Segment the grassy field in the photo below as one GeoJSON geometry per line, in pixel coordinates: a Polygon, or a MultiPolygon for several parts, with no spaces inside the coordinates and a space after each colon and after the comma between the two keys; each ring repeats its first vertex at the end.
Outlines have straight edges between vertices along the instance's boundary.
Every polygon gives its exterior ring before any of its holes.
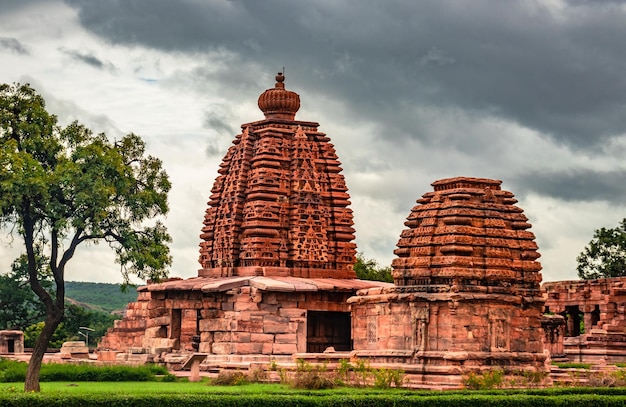
{"type": "Polygon", "coordinates": [[[162,406],[193,407],[207,406],[212,407],[261,406],[284,407],[288,406],[309,407],[389,407],[393,406],[422,407],[446,407],[450,406],[481,407],[501,405],[512,407],[571,406],[598,407],[626,406],[626,388],[579,388],[502,390],[418,391],[399,389],[383,389],[342,387],[324,390],[300,390],[277,384],[250,384],[239,386],[211,386],[204,382],[192,383],[184,381],[172,382],[41,382],[42,393],[23,393],[23,383],[0,383],[0,407],[83,407],[87,406],[108,407],[158,407],[162,406]]]}
{"type": "MultiPolygon", "coordinates": [[[[206,381],[197,382],[178,381],[180,382],[41,382],[41,391],[45,393],[86,394],[104,393],[119,394],[202,394],[308,394],[314,393],[322,395],[327,394],[398,394],[404,393],[409,394],[415,394],[415,391],[400,389],[381,390],[370,388],[339,388],[324,390],[302,390],[294,389],[286,385],[254,383],[240,386],[210,386],[206,381]]],[[[21,392],[23,388],[23,383],[0,383],[0,392],[21,392]]]]}

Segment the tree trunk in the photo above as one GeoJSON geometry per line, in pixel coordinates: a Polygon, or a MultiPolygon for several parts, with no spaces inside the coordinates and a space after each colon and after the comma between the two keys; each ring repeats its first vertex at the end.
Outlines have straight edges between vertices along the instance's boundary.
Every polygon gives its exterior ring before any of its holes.
{"type": "Polygon", "coordinates": [[[40,382],[39,384],[40,371],[44,355],[48,347],[50,341],[56,329],[59,325],[63,318],[63,312],[58,312],[57,308],[52,310],[47,310],[47,317],[42,331],[35,344],[29,363],[23,390],[26,392],[40,392],[40,382]]]}

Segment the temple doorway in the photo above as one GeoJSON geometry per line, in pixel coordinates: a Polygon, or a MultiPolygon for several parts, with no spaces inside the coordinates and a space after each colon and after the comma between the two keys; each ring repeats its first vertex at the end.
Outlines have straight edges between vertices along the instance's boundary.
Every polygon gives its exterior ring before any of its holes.
{"type": "Polygon", "coordinates": [[[180,349],[181,330],[182,322],[182,309],[172,309],[171,312],[170,335],[170,339],[175,339],[173,347],[175,349],[180,349]]]}
{"type": "Polygon", "coordinates": [[[351,330],[351,317],[349,312],[308,311],[307,316],[307,353],[319,353],[323,352],[329,347],[333,347],[337,351],[348,351],[352,350],[351,330]]]}

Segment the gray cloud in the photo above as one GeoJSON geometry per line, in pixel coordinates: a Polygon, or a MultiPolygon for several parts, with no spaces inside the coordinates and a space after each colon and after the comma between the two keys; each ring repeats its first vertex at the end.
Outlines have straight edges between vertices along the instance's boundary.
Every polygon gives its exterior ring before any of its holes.
{"type": "Polygon", "coordinates": [[[17,54],[28,55],[29,53],[28,49],[18,40],[16,38],[0,37],[0,49],[6,49],[17,54]]]}
{"type": "Polygon", "coordinates": [[[86,64],[98,69],[104,70],[115,71],[115,67],[111,62],[101,60],[89,52],[83,52],[81,51],[63,48],[61,48],[58,50],[70,57],[74,60],[78,62],[86,64]]]}
{"type": "Polygon", "coordinates": [[[452,1],[405,2],[400,0],[381,2],[293,2],[285,0],[224,2],[152,1],[145,8],[138,1],[94,2],[83,0],[66,0],[75,8],[84,27],[113,43],[122,44],[139,44],[163,50],[193,52],[226,50],[236,54],[243,68],[252,63],[272,72],[282,65],[288,65],[288,81],[309,92],[319,92],[347,103],[349,117],[388,123],[388,138],[409,137],[427,139],[427,135],[410,132],[414,125],[406,112],[416,105],[453,106],[481,115],[494,115],[542,132],[546,136],[575,148],[594,147],[624,132],[626,125],[626,81],[622,78],[626,67],[626,39],[625,11],[613,2],[579,2],[558,12],[521,2],[482,1],[478,4],[452,1]]]}
{"type": "Polygon", "coordinates": [[[588,202],[599,201],[622,203],[626,201],[626,170],[615,170],[603,172],[584,169],[578,169],[570,171],[556,171],[550,172],[540,171],[520,174],[509,181],[516,186],[517,195],[522,196],[531,191],[542,195],[566,201],[588,202]]]}

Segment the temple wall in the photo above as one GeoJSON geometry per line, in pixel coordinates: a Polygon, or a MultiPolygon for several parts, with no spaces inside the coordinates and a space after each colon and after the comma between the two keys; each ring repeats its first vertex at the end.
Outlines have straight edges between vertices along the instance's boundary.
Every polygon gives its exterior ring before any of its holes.
{"type": "Polygon", "coordinates": [[[602,361],[621,362],[626,361],[626,277],[604,279],[565,281],[544,283],[543,287],[546,294],[545,311],[551,313],[562,316],[564,320],[563,338],[563,353],[571,360],[579,362],[598,362],[602,361]]]}
{"type": "Polygon", "coordinates": [[[139,302],[128,305],[127,318],[116,323],[103,340],[99,348],[126,351],[131,347],[143,347],[156,354],[169,351],[198,352],[220,355],[239,354],[284,355],[307,352],[307,343],[317,340],[324,349],[324,331],[315,338],[307,337],[307,313],[314,311],[349,314],[350,308],[346,300],[353,292],[270,292],[246,286],[224,292],[204,293],[200,290],[186,291],[141,292],[139,302]]]}
{"type": "Polygon", "coordinates": [[[524,309],[515,304],[490,300],[475,301],[470,299],[440,300],[429,298],[412,298],[408,297],[383,301],[378,300],[358,302],[358,298],[353,298],[353,325],[354,347],[358,354],[362,350],[371,357],[379,353],[379,359],[386,355],[389,362],[397,361],[398,355],[404,355],[405,362],[462,366],[485,365],[487,360],[497,358],[500,364],[505,366],[528,365],[539,367],[543,365],[542,331],[539,322],[539,309],[535,307],[524,309]],[[447,357],[445,353],[456,353],[455,357],[447,357]],[[520,359],[520,354],[528,354],[520,359]],[[536,361],[529,363],[529,359],[536,361]]]}
{"type": "Polygon", "coordinates": [[[566,336],[578,336],[579,332],[573,324],[574,320],[582,320],[586,332],[592,329],[602,329],[612,332],[626,332],[626,277],[589,280],[581,280],[550,282],[544,283],[543,287],[546,293],[546,299],[545,306],[547,311],[566,317],[567,325],[566,336]]]}

